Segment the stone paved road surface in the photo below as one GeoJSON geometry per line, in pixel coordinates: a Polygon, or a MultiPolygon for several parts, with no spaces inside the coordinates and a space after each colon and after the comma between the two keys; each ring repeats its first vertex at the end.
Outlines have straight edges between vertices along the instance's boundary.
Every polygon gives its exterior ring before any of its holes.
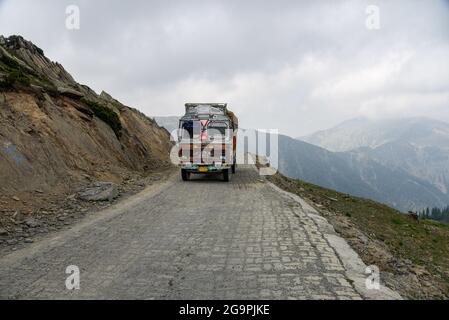
{"type": "Polygon", "coordinates": [[[252,168],[244,168],[233,175],[230,183],[202,177],[183,183],[177,176],[157,188],[149,189],[113,207],[89,217],[73,227],[0,259],[0,298],[19,298],[182,299],[338,299],[361,299],[348,278],[340,258],[323,235],[323,231],[299,203],[277,191],[261,179],[252,168]],[[80,289],[70,291],[65,288],[66,268],[70,264],[80,268],[80,289]]]}

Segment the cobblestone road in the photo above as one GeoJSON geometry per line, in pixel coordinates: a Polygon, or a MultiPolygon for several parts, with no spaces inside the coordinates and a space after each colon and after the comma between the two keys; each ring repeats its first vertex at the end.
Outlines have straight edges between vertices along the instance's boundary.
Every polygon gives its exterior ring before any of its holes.
{"type": "Polygon", "coordinates": [[[323,235],[323,231],[299,203],[277,191],[261,179],[252,168],[239,169],[229,183],[209,178],[200,177],[188,182],[182,182],[177,176],[156,189],[148,189],[123,203],[87,218],[69,230],[59,233],[0,259],[0,298],[20,298],[181,299],[338,299],[360,299],[359,295],[348,280],[341,260],[323,235]],[[80,289],[70,291],[65,288],[66,268],[70,264],[80,268],[80,289]]]}

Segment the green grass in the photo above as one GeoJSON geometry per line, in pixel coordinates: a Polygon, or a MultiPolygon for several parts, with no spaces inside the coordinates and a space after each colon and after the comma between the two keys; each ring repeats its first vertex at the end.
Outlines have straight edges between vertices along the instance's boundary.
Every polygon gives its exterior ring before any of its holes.
{"type": "Polygon", "coordinates": [[[96,116],[110,126],[112,130],[113,130],[117,137],[120,137],[121,133],[122,125],[117,113],[113,110],[97,102],[91,100],[85,99],[80,100],[87,105],[91,109],[95,116],[96,116]]]}

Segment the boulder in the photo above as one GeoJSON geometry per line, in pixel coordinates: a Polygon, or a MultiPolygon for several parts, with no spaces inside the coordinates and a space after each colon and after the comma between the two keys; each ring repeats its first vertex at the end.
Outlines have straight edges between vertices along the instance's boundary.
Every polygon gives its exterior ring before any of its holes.
{"type": "Polygon", "coordinates": [[[82,200],[89,201],[111,201],[118,196],[118,190],[117,185],[111,182],[95,182],[95,183],[83,190],[78,193],[78,198],[82,200]]]}

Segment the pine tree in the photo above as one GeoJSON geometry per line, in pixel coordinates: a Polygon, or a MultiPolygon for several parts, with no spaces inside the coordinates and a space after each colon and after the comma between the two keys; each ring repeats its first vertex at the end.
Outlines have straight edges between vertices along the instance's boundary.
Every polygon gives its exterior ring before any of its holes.
{"type": "Polygon", "coordinates": [[[428,207],[422,210],[419,214],[422,219],[430,219],[438,221],[443,222],[449,223],[449,204],[447,207],[441,208],[436,207],[430,208],[428,207]]]}

